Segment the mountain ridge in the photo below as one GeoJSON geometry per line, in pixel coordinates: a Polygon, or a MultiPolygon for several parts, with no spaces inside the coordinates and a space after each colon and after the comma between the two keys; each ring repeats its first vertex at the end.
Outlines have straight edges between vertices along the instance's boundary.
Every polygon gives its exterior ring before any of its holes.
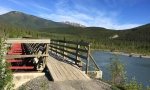
{"type": "Polygon", "coordinates": [[[142,53],[146,53],[150,54],[148,51],[149,50],[150,52],[150,42],[149,44],[150,38],[150,24],[143,25],[135,28],[123,30],[118,30],[108,29],[101,27],[77,27],[70,25],[52,21],[41,18],[31,15],[19,12],[17,12],[13,11],[15,12],[10,12],[6,14],[0,15],[0,29],[1,33],[2,31],[6,33],[9,37],[20,37],[24,35],[31,35],[35,37],[47,37],[53,39],[63,39],[64,37],[69,40],[73,40],[77,41],[82,40],[87,41],[93,43],[92,48],[101,49],[117,50],[142,53]]]}
{"type": "Polygon", "coordinates": [[[4,22],[12,25],[18,25],[22,27],[28,27],[34,29],[44,28],[57,27],[69,27],[70,25],[65,24],[57,22],[55,22],[51,20],[44,19],[36,16],[27,14],[17,11],[13,11],[6,13],[7,14],[0,15],[0,22],[4,22]]]}
{"type": "Polygon", "coordinates": [[[76,35],[88,37],[89,36],[93,37],[108,38],[112,36],[117,34],[120,37],[116,39],[126,40],[130,40],[135,41],[141,40],[145,41],[146,40],[150,40],[150,36],[149,38],[150,32],[150,24],[148,24],[133,28],[124,30],[118,30],[108,29],[101,27],[84,27],[69,25],[61,22],[57,22],[50,20],[45,19],[32,15],[27,14],[22,12],[16,11],[12,11],[5,14],[1,15],[0,16],[0,23],[6,23],[7,25],[23,27],[31,30],[35,30],[45,32],[52,33],[63,34],[76,35]],[[145,35],[143,36],[139,35],[141,34],[145,35]]]}
{"type": "MultiPolygon", "coordinates": [[[[9,24],[15,25],[19,25],[25,27],[31,27],[32,29],[36,28],[34,29],[45,28],[53,28],[57,27],[55,28],[60,27],[78,27],[93,28],[101,29],[110,30],[116,30],[114,29],[107,29],[103,27],[87,27],[81,24],[73,22],[66,23],[51,21],[53,20],[48,20],[40,17],[28,14],[18,11],[10,11],[10,12],[0,15],[0,22],[5,22],[9,24]],[[14,21],[16,22],[13,22],[14,21]]],[[[128,30],[140,28],[146,28],[144,27],[150,28],[150,23],[143,25],[141,25],[141,26],[129,29],[125,29],[123,30],[128,30]]]]}

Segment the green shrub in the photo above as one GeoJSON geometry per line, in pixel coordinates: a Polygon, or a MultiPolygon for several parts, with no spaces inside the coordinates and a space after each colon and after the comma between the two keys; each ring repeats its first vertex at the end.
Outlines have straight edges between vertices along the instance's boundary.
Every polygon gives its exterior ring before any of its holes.
{"type": "Polygon", "coordinates": [[[124,64],[122,64],[117,56],[114,56],[111,60],[110,65],[111,79],[112,84],[120,86],[120,85],[124,85],[126,78],[124,64]]]}
{"type": "Polygon", "coordinates": [[[10,90],[11,90],[13,86],[12,81],[12,73],[10,69],[7,68],[10,66],[7,62],[6,64],[5,60],[6,48],[4,44],[4,40],[2,37],[0,40],[0,90],[5,90],[3,89],[10,90]]]}
{"type": "Polygon", "coordinates": [[[150,86],[147,86],[146,90],[150,90],[150,86]]]}
{"type": "Polygon", "coordinates": [[[125,89],[128,90],[143,90],[143,85],[142,84],[138,84],[136,80],[134,79],[133,78],[130,82],[125,85],[125,89]]]}
{"type": "Polygon", "coordinates": [[[150,89],[149,85],[146,89],[142,84],[140,84],[136,81],[137,80],[133,78],[133,79],[128,82],[126,82],[127,79],[124,65],[125,64],[121,63],[118,57],[118,56],[115,55],[113,58],[111,58],[110,66],[109,66],[111,74],[111,79],[112,77],[111,81],[112,87],[111,86],[112,90],[150,90],[150,89]]]}

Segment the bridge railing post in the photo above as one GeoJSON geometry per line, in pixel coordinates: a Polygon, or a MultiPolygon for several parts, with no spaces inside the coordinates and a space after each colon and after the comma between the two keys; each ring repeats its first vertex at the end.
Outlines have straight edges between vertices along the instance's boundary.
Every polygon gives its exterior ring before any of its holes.
{"type": "Polygon", "coordinates": [[[51,53],[52,51],[53,53],[52,49],[51,45],[50,47],[51,43],[52,43],[54,42],[50,40],[50,45],[49,45],[51,53]]]}
{"type": "Polygon", "coordinates": [[[85,73],[88,74],[88,71],[89,67],[88,69],[89,65],[90,55],[90,43],[88,46],[88,50],[86,63],[86,69],[85,73]]]}
{"type": "MultiPolygon", "coordinates": [[[[57,48],[55,48],[55,52],[57,56],[57,48]]],[[[52,42],[56,44],[58,43],[56,42],[52,42]]]]}
{"type": "Polygon", "coordinates": [[[78,63],[77,62],[79,59],[78,54],[79,56],[79,50],[80,46],[81,45],[77,44],[76,51],[76,59],[75,63],[77,66],[78,63]]]}
{"type": "Polygon", "coordinates": [[[75,64],[79,66],[80,68],[82,65],[82,63],[79,57],[79,52],[80,46],[78,42],[76,49],[76,59],[75,64]],[[79,61],[81,62],[76,62],[79,61]]]}
{"type": "MultiPolygon", "coordinates": [[[[45,54],[48,55],[49,55],[49,47],[50,43],[47,43],[46,46],[46,50],[45,54]]],[[[48,57],[45,57],[44,65],[45,64],[46,66],[46,60],[48,60],[48,57]]],[[[50,40],[50,42],[51,42],[51,41],[50,40]]]]}
{"type": "MultiPolygon", "coordinates": [[[[59,46],[55,46],[57,47],[56,50],[56,55],[58,55],[57,51],[58,53],[58,50],[57,48],[59,48],[59,46]]],[[[59,45],[59,42],[55,42],[55,43],[59,45]]]]}
{"type": "Polygon", "coordinates": [[[66,41],[64,37],[64,43],[65,41],[63,49],[63,59],[65,59],[65,56],[66,52],[65,54],[66,47],[65,49],[66,44],[65,40],[66,41]]]}

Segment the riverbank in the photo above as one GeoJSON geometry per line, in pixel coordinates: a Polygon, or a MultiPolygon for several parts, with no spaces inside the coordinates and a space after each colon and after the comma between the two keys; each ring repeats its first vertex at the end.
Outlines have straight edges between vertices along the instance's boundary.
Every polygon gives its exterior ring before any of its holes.
{"type": "Polygon", "coordinates": [[[108,52],[114,54],[122,55],[132,57],[147,58],[150,58],[150,55],[146,55],[134,53],[129,53],[117,51],[112,51],[105,49],[107,50],[101,49],[90,49],[93,51],[94,50],[98,50],[108,52]]]}
{"type": "Polygon", "coordinates": [[[133,53],[128,53],[122,52],[118,52],[114,51],[116,52],[111,52],[109,53],[121,55],[132,57],[147,58],[150,58],[150,56],[149,55],[145,55],[133,53]]]}

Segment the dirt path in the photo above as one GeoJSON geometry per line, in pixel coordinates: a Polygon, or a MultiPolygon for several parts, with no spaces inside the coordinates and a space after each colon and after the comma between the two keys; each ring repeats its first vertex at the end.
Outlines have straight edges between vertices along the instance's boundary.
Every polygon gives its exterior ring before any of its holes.
{"type": "Polygon", "coordinates": [[[50,81],[49,81],[45,76],[39,77],[32,80],[25,84],[17,90],[111,90],[110,85],[109,85],[98,80],[82,81],[68,81],[54,82],[50,81]]]}

